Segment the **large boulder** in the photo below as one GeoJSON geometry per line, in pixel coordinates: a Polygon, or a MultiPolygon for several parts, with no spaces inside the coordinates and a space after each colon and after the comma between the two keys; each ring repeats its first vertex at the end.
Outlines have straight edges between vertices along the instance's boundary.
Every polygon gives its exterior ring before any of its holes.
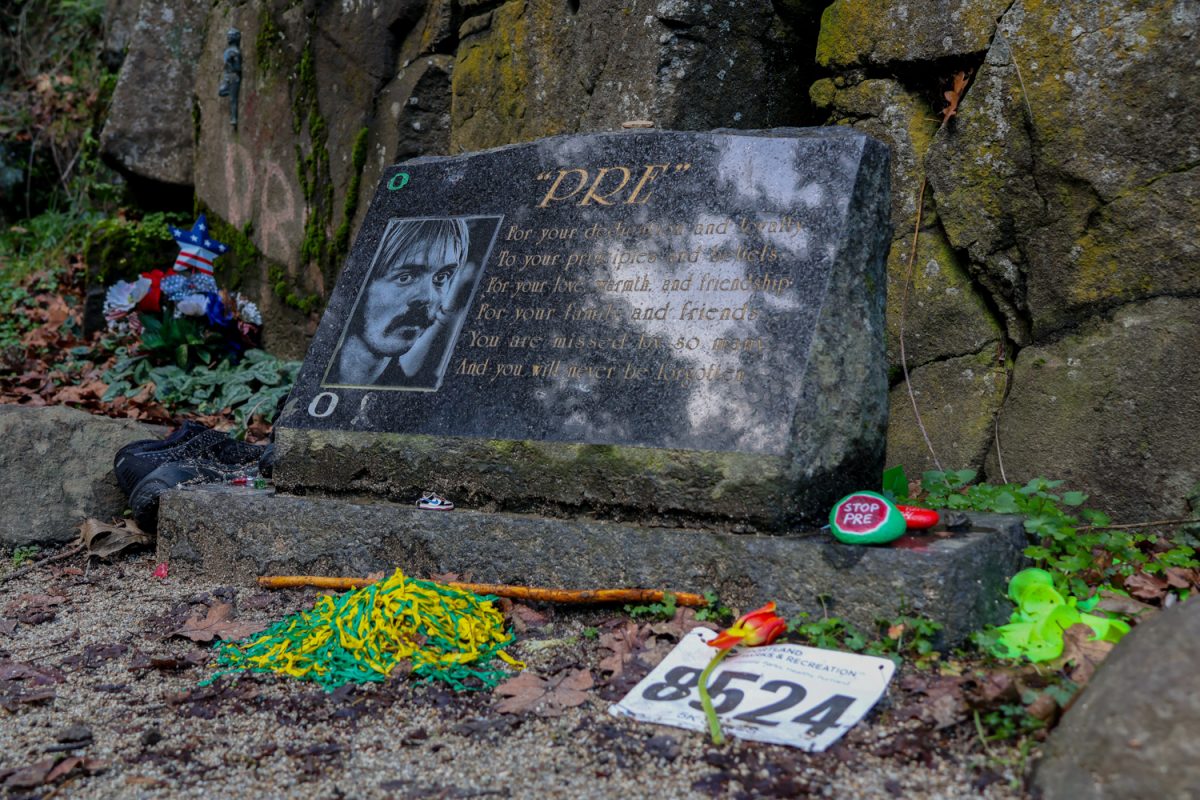
{"type": "Polygon", "coordinates": [[[939,125],[928,102],[918,93],[891,79],[866,79],[857,83],[824,79],[815,83],[810,92],[814,105],[829,112],[831,122],[850,125],[890,145],[891,163],[893,241],[888,256],[887,342],[889,363],[898,368],[900,360],[900,328],[904,324],[906,361],[910,369],[943,358],[977,353],[987,345],[998,343],[1004,334],[979,288],[971,278],[961,255],[949,246],[932,202],[932,192],[921,193],[925,175],[924,159],[939,125]],[[923,206],[915,260],[911,251],[920,201],[923,206]]]}
{"type": "Polygon", "coordinates": [[[938,133],[927,164],[939,212],[952,246],[968,251],[980,277],[1008,316],[1010,337],[1023,344],[1038,340],[1103,309],[1152,296],[1200,292],[1200,247],[1194,234],[1200,217],[1200,74],[1195,65],[1200,6],[1193,0],[1156,0],[1134,4],[1115,0],[1075,3],[1051,3],[1017,0],[1003,17],[985,61],[962,102],[956,120],[938,133]]]}
{"type": "Polygon", "coordinates": [[[1003,400],[1005,388],[1005,369],[996,347],[990,347],[976,354],[942,360],[911,370],[910,375],[912,398],[903,380],[891,389],[889,400],[889,419],[886,462],[890,466],[903,464],[913,476],[938,467],[925,440],[926,433],[942,469],[981,468],[994,438],[994,420],[1003,400]],[[913,410],[913,400],[921,414],[920,426],[913,410]]]}
{"type": "Polygon", "coordinates": [[[1108,657],[1048,741],[1033,780],[1045,800],[1124,800],[1128,798],[1200,798],[1200,685],[1200,602],[1194,599],[1166,611],[1135,628],[1108,657]]]}
{"type": "Polygon", "coordinates": [[[835,0],[823,13],[816,57],[821,66],[842,68],[863,65],[879,66],[903,62],[924,62],[982,52],[988,48],[998,18],[1010,4],[1012,0],[923,0],[916,2],[889,0],[835,0]]]}
{"type": "Polygon", "coordinates": [[[1105,509],[1120,522],[1186,516],[1185,499],[1200,477],[1200,300],[1163,297],[1123,307],[1109,318],[1095,318],[1077,331],[1051,343],[1023,348],[1016,359],[1011,391],[1000,419],[999,449],[989,456],[988,475],[998,476],[1001,457],[1008,480],[1022,481],[1038,476],[1061,479],[1092,496],[1088,504],[1105,509]]]}
{"type": "Polygon", "coordinates": [[[163,429],[130,420],[99,417],[66,407],[27,408],[15,406],[0,406],[0,495],[5,499],[0,508],[0,546],[11,547],[29,544],[63,542],[76,538],[78,525],[88,516],[106,520],[123,512],[127,500],[116,484],[112,468],[116,450],[133,441],[160,437],[163,429]]]}
{"type": "Polygon", "coordinates": [[[193,172],[193,135],[192,94],[198,59],[203,45],[208,4],[176,0],[143,0],[136,21],[123,44],[128,47],[105,125],[100,138],[101,154],[115,167],[132,178],[179,186],[191,185],[193,172]]]}
{"type": "Polygon", "coordinates": [[[476,150],[555,134],[617,129],[626,120],[647,119],[665,129],[754,128],[793,124],[795,111],[805,104],[796,82],[806,69],[792,51],[798,35],[768,0],[662,0],[639,12],[618,4],[581,4],[576,0],[510,0],[498,6],[476,2],[463,3],[466,18],[461,28],[453,79],[452,151],[476,150]]]}

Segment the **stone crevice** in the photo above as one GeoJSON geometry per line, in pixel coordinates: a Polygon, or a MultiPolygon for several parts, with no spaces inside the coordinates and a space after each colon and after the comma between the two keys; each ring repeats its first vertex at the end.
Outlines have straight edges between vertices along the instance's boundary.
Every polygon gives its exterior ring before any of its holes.
{"type": "Polygon", "coordinates": [[[1072,44],[1080,39],[1112,28],[1127,20],[1131,19],[1138,16],[1145,16],[1144,12],[1135,11],[1118,17],[1107,24],[1095,29],[1083,31],[1071,37],[1072,44]]]}
{"type": "MultiPolygon", "coordinates": [[[[907,364],[910,374],[918,369],[967,357],[983,355],[987,351],[996,349],[1001,344],[1000,340],[994,340],[977,349],[960,352],[945,353],[918,363],[911,363],[907,364]]],[[[901,385],[905,382],[902,373],[897,373],[897,377],[889,382],[889,390],[901,385]]],[[[1016,354],[1011,354],[1014,359],[1016,354]]]]}

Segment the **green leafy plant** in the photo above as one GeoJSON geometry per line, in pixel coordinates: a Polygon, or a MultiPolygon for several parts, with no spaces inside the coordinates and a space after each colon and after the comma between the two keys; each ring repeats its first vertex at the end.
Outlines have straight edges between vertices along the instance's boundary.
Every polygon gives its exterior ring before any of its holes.
{"type": "Polygon", "coordinates": [[[27,561],[32,560],[40,551],[40,547],[36,545],[28,545],[26,546],[17,546],[12,552],[12,566],[17,569],[27,561]]]}
{"type": "Polygon", "coordinates": [[[635,618],[669,620],[673,618],[677,609],[676,597],[669,592],[664,594],[663,601],[642,605],[634,605],[628,604],[624,606],[625,612],[635,618]]]}
{"type": "Polygon", "coordinates": [[[810,621],[808,612],[802,612],[789,621],[789,633],[801,642],[818,648],[848,650],[855,652],[863,652],[869,643],[866,636],[854,626],[837,617],[829,617],[810,621]]]}
{"type": "Polygon", "coordinates": [[[847,650],[870,655],[890,658],[898,664],[905,658],[911,658],[918,667],[927,667],[940,657],[934,645],[943,626],[933,620],[915,615],[903,614],[894,618],[877,620],[873,638],[853,625],[837,617],[828,617],[818,620],[810,620],[806,611],[789,621],[789,630],[795,639],[805,644],[825,649],[847,650]]]}
{"type": "Polygon", "coordinates": [[[141,314],[140,318],[143,328],[139,350],[155,363],[172,363],[183,369],[199,365],[212,365],[223,359],[233,360],[234,354],[230,351],[228,341],[221,334],[206,326],[193,317],[176,316],[168,311],[161,314],[141,314]]]}
{"type": "Polygon", "coordinates": [[[696,611],[696,619],[700,621],[719,623],[731,619],[734,615],[731,608],[721,603],[716,592],[712,591],[707,591],[702,594],[707,604],[696,611]]]}
{"type": "Polygon", "coordinates": [[[1104,512],[1081,507],[1089,497],[1080,491],[1060,491],[1063,481],[1035,478],[1023,485],[974,483],[975,470],[924,473],[921,484],[924,494],[916,502],[927,507],[1018,514],[1025,517],[1024,528],[1033,541],[1024,553],[1038,565],[1056,574],[1063,590],[1082,597],[1088,597],[1095,587],[1111,585],[1114,580],[1143,572],[1154,574],[1170,567],[1194,568],[1200,565],[1193,547],[1163,543],[1158,534],[1110,528],[1111,520],[1104,512]],[[1065,509],[1079,509],[1071,514],[1065,509]]]}
{"type": "Polygon", "coordinates": [[[109,386],[102,400],[110,401],[119,396],[132,396],[151,383],[154,397],[173,413],[192,411],[202,414],[211,414],[231,409],[235,422],[234,435],[243,435],[255,414],[270,417],[279,402],[288,394],[300,368],[300,362],[285,362],[262,350],[249,350],[238,365],[222,362],[210,367],[196,366],[186,370],[176,365],[154,366],[145,356],[125,354],[102,378],[109,386]]]}

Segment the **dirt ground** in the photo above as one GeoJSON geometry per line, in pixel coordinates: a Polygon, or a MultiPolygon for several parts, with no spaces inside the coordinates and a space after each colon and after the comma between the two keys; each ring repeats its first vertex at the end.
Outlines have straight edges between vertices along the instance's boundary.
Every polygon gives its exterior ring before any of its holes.
{"type": "MultiPolygon", "coordinates": [[[[552,797],[581,798],[829,797],[840,798],[1022,798],[1026,761],[1013,747],[992,743],[985,748],[969,720],[941,728],[921,709],[922,697],[903,689],[910,667],[901,667],[881,703],[835,747],[822,754],[735,740],[716,748],[700,733],[617,719],[607,711],[649,668],[637,659],[619,676],[600,665],[614,654],[603,644],[631,622],[619,607],[572,610],[535,605],[509,609],[519,639],[511,650],[534,674],[551,679],[583,670],[593,684],[578,707],[503,713],[491,692],[455,693],[443,687],[401,679],[326,693],[309,683],[271,676],[242,675],[199,686],[212,673],[211,646],[169,634],[193,614],[230,602],[241,620],[266,623],[311,606],[316,590],[263,591],[251,586],[216,586],[197,573],[154,578],[155,562],[146,552],[105,563],[74,556],[0,584],[0,777],[8,797],[164,798],[171,797],[388,798],[552,797]]],[[[659,649],[671,645],[671,627],[660,625],[659,649]]]]}

